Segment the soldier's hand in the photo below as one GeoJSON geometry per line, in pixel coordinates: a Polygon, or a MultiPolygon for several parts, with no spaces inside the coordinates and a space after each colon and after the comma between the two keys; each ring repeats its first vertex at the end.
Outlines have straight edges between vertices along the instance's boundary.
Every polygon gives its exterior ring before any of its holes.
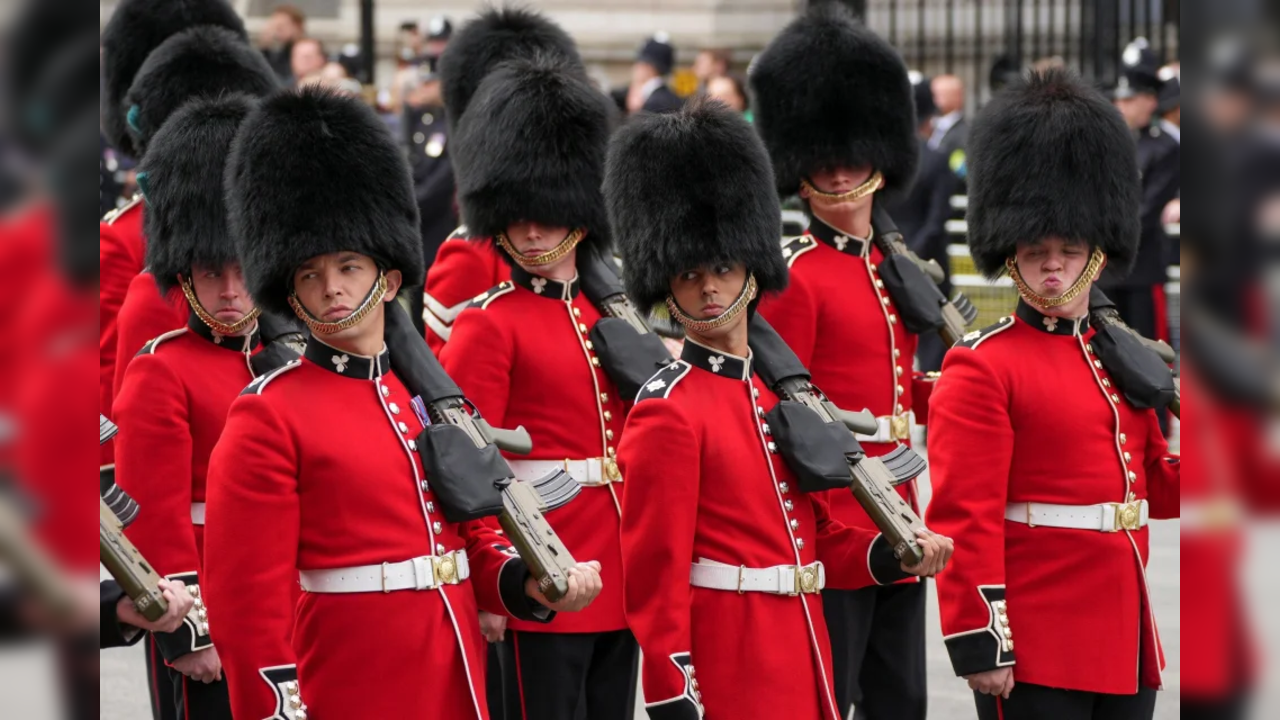
{"type": "Polygon", "coordinates": [[[160,580],[159,587],[168,606],[167,612],[159,619],[153,622],[146,619],[137,609],[131,598],[123,596],[117,606],[117,617],[120,623],[143,629],[147,631],[168,633],[176,631],[194,605],[194,599],[186,589],[183,582],[176,580],[160,580]]]}
{"type": "Polygon", "coordinates": [[[208,684],[222,679],[222,666],[216,648],[210,647],[205,649],[185,655],[172,662],[172,667],[193,680],[208,684]]]}
{"type": "Polygon", "coordinates": [[[538,589],[536,580],[530,577],[526,582],[526,593],[541,604],[557,612],[576,612],[585,609],[602,591],[602,581],[600,577],[600,564],[596,561],[578,563],[568,571],[569,590],[558,602],[552,602],[538,589]]]}
{"type": "Polygon", "coordinates": [[[505,631],[508,620],[506,616],[489,613],[481,610],[479,614],[480,627],[483,635],[488,642],[493,643],[501,642],[505,636],[505,631]]]}
{"type": "Polygon", "coordinates": [[[935,576],[944,569],[954,550],[954,544],[950,538],[936,534],[926,529],[917,530],[917,541],[924,554],[924,558],[918,565],[910,566],[902,563],[902,570],[907,573],[922,577],[931,577],[935,576]]]}
{"type": "Polygon", "coordinates": [[[980,693],[1001,696],[1007,700],[1015,684],[1012,667],[1006,667],[966,676],[970,688],[980,693]]]}

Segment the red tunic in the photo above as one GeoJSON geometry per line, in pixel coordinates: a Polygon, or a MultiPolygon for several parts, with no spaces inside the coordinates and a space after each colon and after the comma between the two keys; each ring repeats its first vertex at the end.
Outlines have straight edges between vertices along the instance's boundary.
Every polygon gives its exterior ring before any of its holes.
{"type": "Polygon", "coordinates": [[[824,496],[802,494],[781,457],[774,450],[763,416],[778,400],[750,368],[750,360],[712,351],[687,340],[681,360],[656,374],[641,393],[628,419],[619,457],[626,480],[622,535],[627,617],[644,653],[643,682],[650,717],[694,718],[698,690],[708,718],[840,718],[833,692],[829,641],[820,594],[780,595],[692,587],[690,564],[704,560],[756,569],[824,562],[828,587],[852,589],[903,578],[887,544],[874,531],[846,526],[832,518],[824,496]]]}
{"type": "MultiPolygon", "coordinates": [[[[125,532],[161,576],[180,579],[189,586],[201,583],[204,536],[203,518],[193,516],[193,503],[205,503],[209,458],[222,431],[232,402],[254,378],[248,359],[258,344],[257,333],[240,338],[216,338],[208,327],[193,315],[185,327],[169,331],[146,343],[130,364],[113,408],[122,431],[116,438],[116,482],[145,509],[125,532]]],[[[190,624],[175,632],[156,635],[162,651],[168,661],[210,645],[207,632],[190,624]]]]}
{"type": "MultiPolygon", "coordinates": [[[[627,406],[604,371],[592,363],[595,356],[586,335],[602,315],[580,291],[577,282],[563,283],[533,277],[517,268],[513,274],[516,280],[495,287],[458,317],[451,340],[440,354],[444,367],[489,422],[505,428],[526,427],[533,442],[533,453],[512,460],[576,460],[613,457],[622,434],[627,406]]],[[[613,484],[600,487],[584,487],[571,503],[547,514],[547,518],[575,559],[600,561],[603,592],[585,611],[561,615],[549,625],[512,621],[510,628],[520,631],[575,633],[616,631],[626,628],[622,598],[622,573],[618,534],[623,489],[613,484]]]]}
{"type": "MultiPolygon", "coordinates": [[[[99,384],[100,412],[112,419],[113,387],[117,354],[117,318],[132,279],[143,269],[145,261],[145,240],[143,232],[143,200],[139,193],[127,205],[107,215],[100,224],[99,345],[99,384]]],[[[101,445],[102,465],[111,464],[114,448],[113,442],[101,445]]]]}
{"type": "MultiPolygon", "coordinates": [[[[782,294],[763,299],[758,309],[811,371],[813,382],[839,407],[856,412],[867,408],[877,417],[900,415],[913,409],[912,365],[918,338],[905,330],[876,270],[884,257],[875,245],[842,235],[814,217],[808,234],[787,242],[783,250],[791,269],[789,286],[782,294]]],[[[844,523],[870,529],[876,526],[849,492],[833,492],[828,495],[834,516],[844,523]]],[[[897,442],[860,442],[870,458],[882,456],[896,448],[897,442]]],[[[917,509],[915,481],[898,486],[899,493],[917,509]]],[[[909,437],[899,441],[910,445],[909,437]]]]}
{"type": "Polygon", "coordinates": [[[1015,664],[1016,681],[1089,692],[1133,694],[1142,686],[1160,688],[1163,660],[1147,587],[1148,530],[1109,532],[1028,525],[1005,520],[1006,506],[1034,502],[1080,506],[1147,498],[1152,518],[1178,517],[1180,466],[1169,454],[1153,410],[1136,410],[1118,392],[1088,344],[1094,333],[1086,321],[1051,321],[1021,302],[1016,316],[969,335],[948,353],[931,405],[930,455],[934,493],[927,515],[930,529],[954,538],[956,552],[948,570],[937,578],[943,633],[958,676],[1015,664]],[[1003,644],[996,620],[999,600],[1005,600],[1013,644],[1003,644]]]}
{"type": "Polygon", "coordinates": [[[457,229],[440,247],[436,257],[429,269],[425,280],[423,317],[427,342],[433,352],[439,355],[444,345],[449,341],[453,325],[459,314],[479,295],[488,289],[511,279],[511,268],[499,255],[491,241],[467,240],[465,226],[457,229]]]}
{"type": "Polygon", "coordinates": [[[112,388],[112,396],[118,396],[124,380],[125,373],[132,360],[149,340],[184,324],[191,312],[185,296],[177,290],[164,297],[160,294],[153,275],[144,271],[134,276],[130,283],[124,301],[116,318],[116,358],[112,388]]]}
{"type": "Polygon", "coordinates": [[[479,629],[477,606],[494,613],[534,615],[522,588],[528,568],[484,522],[447,523],[410,444],[422,430],[404,386],[390,371],[389,352],[373,358],[339,352],[312,337],[304,358],[259,378],[233,402],[226,427],[210,461],[206,534],[205,587],[214,632],[231,690],[233,714],[239,718],[276,718],[282,682],[296,677],[312,718],[389,718],[407,715],[422,720],[487,719],[484,701],[485,643],[479,629]],[[349,594],[303,593],[295,608],[290,601],[299,583],[299,569],[324,569],[392,563],[465,549],[471,566],[471,579],[432,590],[349,594]]]}

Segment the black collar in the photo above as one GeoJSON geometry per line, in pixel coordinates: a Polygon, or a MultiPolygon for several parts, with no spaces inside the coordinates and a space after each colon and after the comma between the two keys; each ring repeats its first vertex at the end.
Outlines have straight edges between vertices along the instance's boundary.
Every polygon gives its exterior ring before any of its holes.
{"type": "Polygon", "coordinates": [[[313,334],[307,344],[304,356],[313,363],[320,367],[345,377],[367,380],[382,376],[390,371],[390,360],[389,351],[386,347],[375,357],[364,356],[342,351],[326,344],[313,334]]]}
{"type": "Polygon", "coordinates": [[[252,332],[244,336],[227,336],[217,333],[200,319],[194,311],[189,314],[188,327],[191,331],[218,347],[239,352],[250,352],[260,345],[260,324],[256,323],[252,332]]]}
{"type": "Polygon", "coordinates": [[[577,275],[569,282],[565,282],[549,279],[534,275],[516,264],[512,269],[512,280],[518,285],[540,296],[567,301],[574,299],[580,291],[580,283],[577,275]]]}
{"type": "Polygon", "coordinates": [[[723,377],[745,381],[750,379],[752,373],[750,356],[745,358],[711,349],[699,344],[691,339],[685,338],[681,359],[691,365],[723,377]]]}
{"type": "Polygon", "coordinates": [[[843,253],[856,256],[862,256],[870,239],[859,239],[835,229],[814,215],[810,220],[809,232],[813,237],[843,253]]]}
{"type": "Polygon", "coordinates": [[[1078,334],[1083,335],[1089,328],[1089,320],[1087,315],[1077,320],[1062,318],[1053,318],[1043,314],[1025,301],[1020,299],[1017,306],[1016,315],[1031,327],[1050,334],[1071,336],[1078,334]]]}

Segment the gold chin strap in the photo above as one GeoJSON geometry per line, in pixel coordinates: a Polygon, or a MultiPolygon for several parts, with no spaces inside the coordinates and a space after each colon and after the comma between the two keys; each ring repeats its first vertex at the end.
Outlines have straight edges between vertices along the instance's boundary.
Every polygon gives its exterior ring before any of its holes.
{"type": "Polygon", "coordinates": [[[500,233],[496,239],[500,246],[520,265],[524,267],[543,267],[554,263],[560,260],[577,246],[586,234],[584,229],[579,228],[570,232],[562,242],[550,251],[536,256],[528,256],[520,253],[509,240],[505,233],[500,233]]]}
{"type": "Polygon", "coordinates": [[[198,299],[189,279],[179,276],[180,285],[190,306],[200,320],[216,333],[226,336],[234,336],[238,335],[256,321],[260,314],[260,309],[256,307],[235,323],[229,324],[220,322],[207,312],[198,299]]]}
{"type": "Polygon", "coordinates": [[[378,279],[360,306],[348,316],[337,322],[325,322],[313,316],[301,303],[294,292],[289,293],[288,301],[295,313],[315,335],[330,335],[357,325],[375,309],[385,296],[388,290],[388,283],[384,272],[380,272],[378,279]]]}
{"type": "Polygon", "coordinates": [[[672,317],[688,330],[703,333],[723,326],[730,322],[745,310],[751,301],[755,299],[758,293],[757,281],[752,273],[748,278],[741,293],[731,306],[718,316],[709,320],[699,320],[690,316],[682,310],[670,294],[666,299],[666,305],[672,317]]]}
{"type": "Polygon", "coordinates": [[[1088,290],[1091,284],[1095,282],[1106,260],[1106,255],[1099,246],[1094,248],[1088,264],[1077,280],[1060,296],[1051,298],[1040,295],[1031,289],[1022,277],[1017,267],[1016,259],[1012,256],[1006,259],[1006,268],[1020,295],[1026,302],[1040,309],[1048,309],[1062,306],[1070,303],[1088,290]]]}
{"type": "Polygon", "coordinates": [[[878,191],[883,185],[883,174],[879,171],[875,171],[869,179],[860,185],[844,193],[828,193],[819,190],[806,179],[801,179],[801,187],[808,189],[811,195],[811,201],[821,205],[831,205],[860,200],[878,191]]]}

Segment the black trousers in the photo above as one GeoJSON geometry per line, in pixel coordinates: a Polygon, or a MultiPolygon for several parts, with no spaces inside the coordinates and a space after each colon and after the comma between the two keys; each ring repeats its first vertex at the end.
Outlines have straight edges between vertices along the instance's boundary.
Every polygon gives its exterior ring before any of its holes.
{"type": "Polygon", "coordinates": [[[855,707],[857,720],[924,720],[927,712],[927,689],[925,651],[925,614],[926,582],[866,588],[854,591],[823,590],[824,611],[833,649],[833,671],[837,700],[842,717],[848,717],[850,708],[855,707]]]}
{"type": "Polygon", "coordinates": [[[502,647],[491,652],[491,659],[496,652],[501,669],[502,701],[501,713],[491,702],[490,715],[492,720],[617,720],[633,717],[636,700],[635,694],[639,655],[638,645],[630,630],[582,634],[517,632],[508,630],[502,647]]]}
{"type": "Polygon", "coordinates": [[[1017,682],[1015,669],[1015,686],[1008,700],[974,692],[979,720],[1152,720],[1154,713],[1156,690],[1142,687],[1135,695],[1115,695],[1068,690],[1017,682]]]}
{"type": "Polygon", "coordinates": [[[178,671],[167,666],[159,648],[152,637],[148,634],[144,649],[146,657],[149,696],[154,720],[232,720],[228,688],[224,673],[223,680],[208,684],[188,679],[178,671]]]}

